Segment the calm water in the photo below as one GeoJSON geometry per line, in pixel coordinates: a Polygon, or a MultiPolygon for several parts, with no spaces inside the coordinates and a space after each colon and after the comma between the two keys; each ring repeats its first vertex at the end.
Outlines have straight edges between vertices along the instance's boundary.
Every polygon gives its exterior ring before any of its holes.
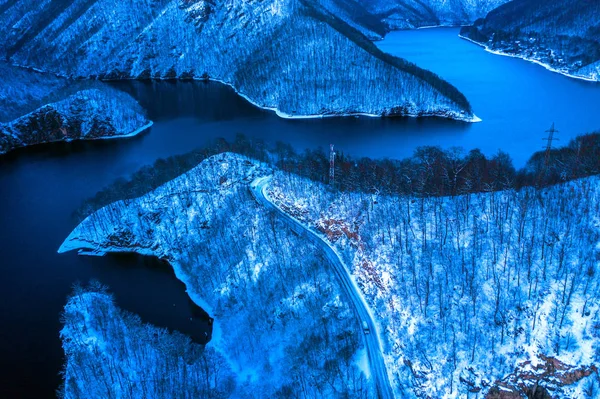
{"type": "Polygon", "coordinates": [[[426,69],[431,70],[457,87],[469,100],[475,112],[483,121],[463,130],[451,129],[456,133],[435,137],[423,138],[418,141],[430,144],[437,144],[445,147],[456,145],[469,149],[478,147],[486,154],[492,154],[499,149],[508,152],[512,157],[517,167],[523,166],[532,153],[541,149],[544,144],[542,140],[553,121],[560,132],[558,145],[566,145],[570,139],[578,135],[594,131],[600,131],[600,83],[578,80],[548,71],[541,66],[523,60],[488,53],[479,46],[457,37],[459,32],[458,27],[392,32],[382,41],[377,43],[381,50],[407,59],[426,69]]]}
{"type": "Polygon", "coordinates": [[[73,283],[95,278],[110,286],[121,306],[142,316],[145,321],[180,330],[201,339],[205,327],[201,310],[191,305],[182,284],[176,280],[168,267],[155,260],[134,256],[84,257],[71,253],[58,255],[55,250],[76,225],[72,213],[83,201],[117,178],[124,177],[159,158],[187,152],[217,137],[233,138],[238,133],[272,142],[278,140],[289,142],[298,149],[324,147],[332,143],[346,152],[357,156],[384,157],[404,157],[421,145],[478,147],[490,155],[500,148],[509,152],[518,165],[522,165],[532,152],[541,148],[543,132],[555,120],[563,143],[571,137],[600,127],[600,85],[566,78],[524,61],[492,55],[472,44],[457,38],[458,29],[433,29],[392,33],[378,45],[385,50],[404,57],[436,72],[454,84],[467,95],[482,123],[471,124],[435,119],[393,119],[357,118],[284,121],[270,112],[256,109],[227,88],[215,83],[187,82],[123,82],[115,85],[133,94],[147,110],[155,124],[147,133],[131,139],[81,143],[45,145],[17,151],[0,158],[0,366],[0,398],[51,398],[60,381],[58,373],[63,363],[59,337],[59,314],[73,283]]]}

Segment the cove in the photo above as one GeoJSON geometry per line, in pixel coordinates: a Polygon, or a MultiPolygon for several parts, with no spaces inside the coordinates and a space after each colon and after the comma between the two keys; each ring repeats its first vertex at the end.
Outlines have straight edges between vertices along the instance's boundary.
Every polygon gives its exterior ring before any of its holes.
{"type": "Polygon", "coordinates": [[[63,354],[59,333],[61,326],[59,316],[74,283],[78,281],[85,284],[93,278],[109,286],[118,306],[139,315],[144,321],[189,335],[197,342],[205,342],[205,333],[210,331],[207,315],[189,299],[183,283],[176,279],[170,265],[155,258],[129,254],[116,254],[103,257],[79,256],[75,253],[57,254],[57,248],[77,223],[72,214],[82,200],[128,169],[127,165],[120,165],[113,169],[108,167],[114,147],[98,141],[98,145],[87,143],[55,144],[25,149],[0,158],[0,293],[0,313],[2,329],[0,340],[1,365],[0,398],[52,398],[61,381],[59,374],[63,363],[63,354]]]}

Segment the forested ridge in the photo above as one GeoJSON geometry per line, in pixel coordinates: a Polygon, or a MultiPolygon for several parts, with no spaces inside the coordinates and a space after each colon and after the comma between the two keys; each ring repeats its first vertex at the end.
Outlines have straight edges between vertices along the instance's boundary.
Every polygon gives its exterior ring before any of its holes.
{"type": "MultiPolygon", "coordinates": [[[[335,189],[344,192],[355,191],[393,195],[434,196],[445,196],[531,187],[543,187],[584,177],[600,174],[600,132],[575,137],[568,145],[552,149],[547,165],[545,152],[541,151],[532,155],[525,167],[517,170],[508,154],[500,151],[492,156],[487,156],[477,149],[467,151],[461,148],[443,149],[431,146],[418,148],[412,157],[400,160],[386,159],[355,158],[340,151],[336,152],[335,173],[335,189]]],[[[232,142],[219,138],[209,145],[184,154],[157,160],[154,164],[142,168],[127,179],[121,178],[86,201],[76,212],[76,216],[81,220],[96,210],[112,202],[125,198],[135,198],[147,193],[174,178],[188,171],[210,156],[224,152],[233,152],[273,164],[282,171],[298,175],[320,183],[329,183],[329,155],[322,148],[297,152],[288,144],[281,142],[269,145],[260,140],[251,140],[240,133],[232,142]]]]}
{"type": "MultiPolygon", "coordinates": [[[[60,251],[82,248],[97,254],[113,251],[133,251],[168,259],[195,299],[202,298],[224,335],[212,343],[233,361],[238,392],[262,392],[273,384],[273,393],[303,397],[329,396],[328,386],[347,386],[351,398],[371,395],[368,383],[355,367],[358,355],[357,326],[337,290],[335,281],[315,250],[252,200],[247,184],[257,177],[275,174],[268,194],[282,209],[313,228],[334,246],[349,267],[373,311],[382,335],[385,360],[398,396],[457,398],[475,392],[497,399],[502,391],[519,396],[551,393],[558,398],[595,398],[599,390],[597,379],[599,310],[598,259],[600,195],[597,175],[543,187],[539,184],[515,190],[502,175],[510,166],[509,159],[497,176],[499,188],[476,193],[459,192],[442,195],[426,191],[407,194],[370,190],[339,190],[283,170],[230,153],[211,155],[191,170],[138,198],[114,202],[89,215],[65,241],[60,251]],[[258,373],[285,370],[285,376],[239,386],[241,369],[258,373]],[[260,347],[279,353],[273,346],[291,345],[283,364],[262,357],[260,347]],[[299,343],[286,340],[298,331],[308,334],[299,343]],[[326,331],[316,333],[316,320],[321,320],[326,331]],[[317,390],[298,392],[300,383],[317,390]],[[343,374],[330,374],[344,363],[343,374]],[[272,366],[262,369],[250,365],[267,363],[272,366]],[[330,347],[337,342],[346,349],[330,347]]],[[[573,145],[555,151],[556,159],[592,159],[593,149],[584,155],[573,145]]],[[[228,146],[249,149],[268,158],[275,156],[239,137],[235,143],[217,142],[221,150],[228,146]]],[[[280,162],[292,155],[290,148],[279,143],[280,162]]],[[[165,172],[169,165],[183,165],[173,160],[160,162],[165,172]]],[[[598,138],[593,135],[576,139],[575,144],[598,138]]],[[[436,189],[437,182],[424,180],[423,186],[436,189]]],[[[599,165],[587,164],[590,174],[599,165]]],[[[418,170],[429,170],[427,161],[418,170]]],[[[193,157],[209,156],[198,151],[193,157]]]]}
{"type": "Polygon", "coordinates": [[[380,38],[390,31],[396,29],[411,29],[425,26],[452,25],[452,26],[469,24],[480,18],[484,17],[491,10],[506,2],[507,0],[377,0],[321,0],[314,2],[328,10],[372,38],[380,38]]]}
{"type": "Polygon", "coordinates": [[[484,193],[440,197],[333,191],[322,185],[289,173],[277,172],[269,194],[287,212],[320,232],[343,256],[379,322],[388,369],[400,397],[464,397],[470,393],[478,393],[487,398],[534,397],[576,398],[596,398],[600,390],[597,378],[600,314],[598,268],[600,233],[600,195],[598,177],[594,176],[540,189],[532,187],[484,193]]]}
{"type": "Polygon", "coordinates": [[[121,398],[221,398],[229,396],[235,384],[234,376],[226,359],[221,353],[193,342],[186,335],[143,323],[138,316],[118,308],[108,288],[95,281],[84,287],[76,285],[60,318],[64,328],[60,332],[66,357],[63,373],[66,378],[57,393],[60,399],[121,398]]]}
{"type": "Polygon", "coordinates": [[[79,1],[67,4],[58,0],[26,1],[5,4],[5,11],[0,16],[0,34],[7,38],[2,50],[11,63],[37,68],[75,78],[121,79],[126,78],[190,79],[214,79],[231,85],[258,106],[276,110],[283,116],[346,114],[361,113],[381,115],[439,116],[464,120],[475,120],[470,107],[462,94],[438,77],[404,61],[382,56],[359,31],[320,4],[306,0],[264,1],[209,1],[165,0],[154,2],[143,0],[129,0],[115,4],[109,0],[79,1]],[[315,14],[322,15],[327,9],[327,18],[315,18],[315,14]],[[55,16],[50,21],[47,13],[55,16]]]}

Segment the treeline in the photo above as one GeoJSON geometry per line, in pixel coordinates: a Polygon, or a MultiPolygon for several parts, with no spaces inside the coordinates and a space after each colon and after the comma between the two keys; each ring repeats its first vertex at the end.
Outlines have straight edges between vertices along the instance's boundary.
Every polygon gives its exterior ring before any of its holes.
{"type": "Polygon", "coordinates": [[[268,161],[268,152],[265,144],[262,140],[250,139],[239,133],[234,140],[230,142],[222,138],[216,139],[202,148],[198,148],[186,153],[156,160],[154,164],[145,166],[135,172],[128,178],[119,178],[109,185],[84,202],[75,212],[75,216],[80,220],[106,205],[124,199],[130,199],[139,197],[147,193],[177,177],[187,172],[209,157],[219,153],[228,152],[240,153],[261,161],[268,161]]]}
{"type": "MultiPolygon", "coordinates": [[[[356,159],[341,153],[336,154],[335,171],[335,188],[342,191],[360,191],[423,196],[444,196],[502,190],[510,188],[520,189],[528,186],[543,187],[600,173],[600,132],[575,137],[567,146],[551,150],[547,163],[545,151],[534,153],[525,166],[517,171],[509,155],[501,151],[489,158],[477,148],[466,153],[462,148],[453,148],[446,150],[436,147],[418,147],[412,157],[401,160],[375,160],[367,158],[356,159]]],[[[329,156],[322,150],[308,150],[301,154],[296,154],[291,147],[280,144],[275,153],[277,166],[282,170],[325,183],[329,183],[329,156]]]]}
{"type": "MultiPolygon", "coordinates": [[[[401,160],[354,158],[341,152],[336,154],[334,189],[342,191],[354,191],[421,196],[447,196],[503,190],[511,188],[521,189],[528,186],[543,187],[600,173],[600,132],[576,137],[566,146],[552,150],[546,167],[546,155],[543,151],[534,153],[524,168],[516,170],[509,155],[501,151],[490,158],[477,149],[466,152],[460,148],[442,149],[438,147],[419,147],[412,157],[401,160]]],[[[136,198],[188,171],[208,157],[223,152],[239,153],[264,162],[271,162],[283,171],[299,175],[321,183],[329,183],[329,155],[322,148],[298,153],[289,144],[278,142],[269,147],[263,140],[250,139],[240,133],[233,141],[218,138],[205,147],[185,154],[157,160],[153,165],[143,167],[128,179],[120,178],[85,202],[77,211],[78,218],[82,219],[96,210],[110,203],[126,198],[136,198]]]]}

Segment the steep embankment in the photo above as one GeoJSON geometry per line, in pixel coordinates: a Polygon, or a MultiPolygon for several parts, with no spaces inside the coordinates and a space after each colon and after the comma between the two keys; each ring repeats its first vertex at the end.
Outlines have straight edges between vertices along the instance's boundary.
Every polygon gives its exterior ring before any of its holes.
{"type": "Polygon", "coordinates": [[[285,117],[346,114],[438,116],[467,120],[473,120],[470,104],[459,91],[438,77],[403,60],[384,55],[359,32],[325,8],[310,0],[228,1],[165,0],[154,2],[142,0],[126,0],[117,4],[108,0],[77,0],[68,4],[55,5],[59,0],[34,1],[26,0],[19,2],[6,2],[0,21],[0,34],[7,38],[3,51],[12,62],[75,77],[97,77],[105,79],[136,78],[209,78],[227,83],[258,106],[276,110],[285,117]],[[54,17],[50,19],[41,10],[49,9],[54,17]]]}
{"type": "Polygon", "coordinates": [[[533,0],[514,0],[492,11],[484,19],[478,20],[473,26],[462,29],[461,35],[484,46],[491,51],[501,54],[515,56],[539,63],[551,70],[570,76],[590,80],[600,81],[600,2],[584,0],[559,0],[555,1],[533,0]]]}
{"type": "Polygon", "coordinates": [[[2,77],[0,84],[0,154],[19,147],[57,141],[70,141],[80,139],[94,139],[131,136],[138,133],[151,125],[144,112],[134,99],[126,94],[110,88],[100,82],[71,82],[57,77],[9,66],[0,62],[0,73],[2,77]]]}
{"type": "MultiPolygon", "coordinates": [[[[96,253],[115,252],[135,252],[167,259],[172,265],[178,278],[185,282],[191,298],[215,318],[212,341],[208,344],[224,356],[235,377],[234,386],[229,392],[235,397],[265,398],[298,396],[315,397],[373,397],[373,387],[366,377],[361,345],[361,328],[328,265],[316,248],[288,230],[284,224],[257,203],[250,194],[249,185],[256,177],[272,173],[267,167],[244,157],[232,154],[221,154],[207,159],[195,168],[140,198],[116,202],[99,210],[84,220],[62,244],[60,251],[79,249],[96,253]]],[[[102,367],[121,369],[127,366],[126,362],[116,362],[102,367]]],[[[101,359],[108,354],[100,347],[95,359],[101,359]]],[[[109,372],[99,377],[111,386],[109,372]]],[[[150,396],[161,396],[149,388],[150,396]]],[[[74,372],[72,377],[84,384],[74,372]]],[[[119,339],[130,339],[125,335],[119,339]]]]}
{"type": "MultiPolygon", "coordinates": [[[[278,172],[270,186],[270,197],[279,203],[280,207],[321,233],[345,259],[382,329],[384,357],[396,389],[409,397],[413,395],[422,398],[461,398],[478,393],[488,399],[534,397],[572,398],[594,398],[599,392],[598,374],[600,335],[600,281],[598,273],[600,254],[600,186],[598,176],[580,180],[538,191],[530,189],[441,198],[412,198],[360,193],[337,193],[320,184],[278,172]]],[[[427,165],[423,165],[423,174],[427,174],[427,165]]]]}

